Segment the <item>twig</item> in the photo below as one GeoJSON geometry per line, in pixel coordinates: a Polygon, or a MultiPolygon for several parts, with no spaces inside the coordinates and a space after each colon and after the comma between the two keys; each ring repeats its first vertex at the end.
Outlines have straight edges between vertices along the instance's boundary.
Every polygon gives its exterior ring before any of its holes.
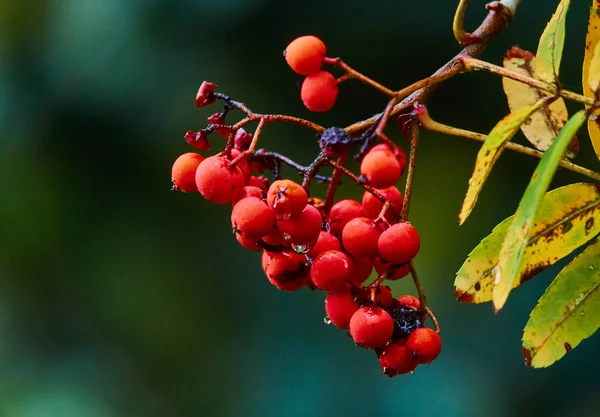
{"type": "Polygon", "coordinates": [[[418,147],[419,133],[419,129],[416,121],[410,122],[409,131],[411,142],[410,152],[408,166],[407,177],[405,187],[403,205],[401,215],[400,217],[403,222],[407,221],[409,212],[412,190],[416,165],[416,155],[418,147]]]}

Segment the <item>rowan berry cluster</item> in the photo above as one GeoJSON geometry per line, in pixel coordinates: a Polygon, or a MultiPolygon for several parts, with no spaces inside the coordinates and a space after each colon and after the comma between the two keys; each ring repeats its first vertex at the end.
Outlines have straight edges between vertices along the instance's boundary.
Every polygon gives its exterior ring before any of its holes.
{"type": "MultiPolygon", "coordinates": [[[[347,331],[357,345],[376,352],[383,370],[388,376],[412,372],[418,364],[432,362],[441,351],[441,342],[437,332],[422,325],[426,315],[420,299],[407,294],[395,299],[385,281],[402,279],[413,272],[411,262],[421,248],[418,231],[401,217],[404,203],[402,193],[396,186],[404,172],[407,162],[403,150],[388,139],[374,146],[363,138],[351,138],[338,128],[327,129],[318,136],[322,153],[310,167],[302,167],[286,157],[256,147],[258,136],[268,116],[259,117],[243,105],[216,91],[215,84],[203,82],[196,97],[196,106],[201,107],[222,99],[225,103],[223,112],[210,116],[208,128],[195,132],[189,131],[185,136],[188,143],[200,150],[209,151],[208,135],[214,131],[228,140],[225,148],[217,154],[205,157],[197,153],[185,153],[176,160],[172,169],[172,181],[175,188],[184,192],[198,192],[209,201],[222,205],[231,204],[231,227],[236,239],[243,248],[262,253],[262,267],[270,283],[282,291],[296,291],[304,287],[327,292],[325,303],[326,321],[347,331]],[[350,145],[363,143],[360,155],[360,176],[344,171],[365,190],[361,201],[346,199],[334,202],[336,178],[319,176],[316,171],[327,163],[340,171],[345,169],[330,161],[329,156],[346,154],[350,145]],[[259,125],[253,136],[239,125],[227,125],[225,119],[231,109],[241,110],[247,117],[242,124],[258,119],[259,125]],[[310,196],[310,183],[312,179],[329,183],[333,190],[324,200],[310,196]],[[304,178],[302,184],[280,177],[281,163],[291,164],[304,178]],[[267,170],[273,173],[271,179],[264,175],[267,170]],[[377,277],[369,282],[374,270],[377,277]]],[[[329,73],[320,69],[327,59],[325,44],[315,36],[305,36],[292,41],[285,51],[285,59],[294,71],[306,76],[300,94],[306,107],[314,111],[326,111],[332,107],[337,97],[338,81],[329,73]]]]}

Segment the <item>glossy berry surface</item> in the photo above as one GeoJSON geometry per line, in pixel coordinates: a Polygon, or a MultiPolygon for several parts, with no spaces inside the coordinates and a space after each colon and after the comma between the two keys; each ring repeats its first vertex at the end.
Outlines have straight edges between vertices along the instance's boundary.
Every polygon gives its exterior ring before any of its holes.
{"type": "Polygon", "coordinates": [[[312,259],[316,258],[320,253],[331,250],[341,250],[341,244],[338,238],[332,234],[328,232],[324,231],[320,231],[319,237],[316,242],[306,255],[312,259]]]}
{"type": "Polygon", "coordinates": [[[369,152],[363,159],[360,166],[360,171],[362,176],[367,179],[368,183],[375,188],[386,188],[395,185],[400,178],[402,171],[399,163],[392,151],[383,149],[377,149],[369,152]]]}
{"type": "MultiPolygon", "coordinates": [[[[403,196],[396,186],[392,186],[381,189],[376,189],[386,200],[390,202],[390,208],[386,216],[386,219],[391,222],[396,221],[402,210],[403,204],[403,196]]],[[[369,192],[367,191],[363,194],[362,203],[362,209],[365,217],[374,219],[378,217],[383,207],[383,203],[379,199],[369,192]]]]}
{"type": "Polygon", "coordinates": [[[363,347],[374,348],[383,347],[390,339],[393,333],[394,327],[394,323],[392,317],[384,309],[376,307],[362,307],[354,313],[350,321],[349,326],[350,333],[353,339],[356,344],[363,347]]]}
{"type": "Polygon", "coordinates": [[[322,227],[322,218],[318,209],[311,205],[306,205],[300,214],[284,220],[277,220],[277,228],[283,235],[287,242],[298,245],[314,243],[318,238],[322,227]]]}
{"type": "Polygon", "coordinates": [[[416,330],[408,336],[407,344],[408,348],[413,352],[413,357],[421,363],[427,363],[434,360],[439,356],[442,347],[441,340],[438,334],[432,329],[423,327],[416,330]]]}
{"type": "Polygon", "coordinates": [[[405,374],[414,370],[419,363],[416,360],[412,359],[412,353],[405,343],[391,343],[385,347],[385,348],[380,356],[380,363],[384,373],[389,376],[394,376],[398,374],[405,374]]]}
{"type": "Polygon", "coordinates": [[[378,243],[378,249],[380,254],[383,259],[392,264],[403,264],[414,258],[417,254],[420,248],[420,238],[418,233],[414,227],[408,222],[395,224],[391,226],[381,234],[378,243]]]}
{"type": "Polygon", "coordinates": [[[317,288],[327,291],[340,291],[350,281],[353,268],[352,262],[347,254],[337,250],[330,250],[321,253],[312,263],[310,270],[311,279],[317,288]]]}
{"type": "Polygon", "coordinates": [[[223,157],[212,156],[205,159],[199,164],[195,174],[195,181],[199,192],[209,201],[219,204],[225,204],[231,202],[241,194],[245,185],[245,180],[242,172],[239,167],[231,167],[231,162],[227,159],[223,157]]]}
{"type": "Polygon", "coordinates": [[[337,292],[330,292],[325,299],[325,311],[330,321],[338,327],[343,329],[347,329],[353,315],[360,307],[359,303],[352,291],[351,287],[347,284],[344,288],[337,292]]]}
{"type": "Polygon", "coordinates": [[[287,250],[274,253],[267,253],[266,258],[263,262],[263,268],[270,282],[280,290],[289,291],[296,291],[304,286],[309,278],[305,257],[292,251],[287,250]]]}
{"type": "Polygon", "coordinates": [[[329,226],[331,233],[341,237],[343,229],[349,221],[363,215],[361,202],[360,204],[357,200],[345,199],[334,204],[331,209],[329,215],[329,226]]]}
{"type": "Polygon", "coordinates": [[[308,201],[308,197],[306,192],[302,186],[290,180],[277,180],[270,185],[267,195],[267,201],[269,205],[274,211],[278,218],[286,219],[300,214],[304,209],[308,201]]]}
{"type": "Polygon", "coordinates": [[[347,223],[342,232],[342,241],[345,249],[351,254],[356,257],[367,257],[376,255],[378,250],[377,246],[381,232],[378,226],[371,219],[360,217],[352,220],[347,223]]]}
{"type": "Polygon", "coordinates": [[[291,68],[297,73],[303,75],[308,75],[313,74],[320,70],[324,59],[326,55],[326,46],[320,39],[314,36],[309,35],[299,37],[292,41],[287,47],[284,53],[286,61],[291,68]]]}
{"type": "Polygon", "coordinates": [[[256,197],[247,197],[240,200],[234,207],[232,211],[231,218],[232,225],[235,232],[241,234],[245,237],[258,239],[268,234],[274,226],[275,218],[273,211],[263,200],[256,197]]]}
{"type": "Polygon", "coordinates": [[[306,77],[301,86],[301,98],[305,106],[310,110],[314,112],[325,112],[331,109],[335,104],[339,90],[337,81],[331,73],[324,71],[319,71],[306,77]]]}
{"type": "Polygon", "coordinates": [[[204,158],[200,154],[189,152],[191,153],[186,153],[177,158],[173,165],[171,175],[172,182],[177,189],[186,192],[197,192],[198,190],[195,179],[196,169],[204,158]]]}

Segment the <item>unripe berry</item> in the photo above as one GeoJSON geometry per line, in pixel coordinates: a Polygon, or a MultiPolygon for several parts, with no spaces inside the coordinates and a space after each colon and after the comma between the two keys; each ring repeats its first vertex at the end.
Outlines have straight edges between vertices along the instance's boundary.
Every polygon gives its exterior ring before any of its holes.
{"type": "Polygon", "coordinates": [[[306,265],[306,259],[304,256],[288,250],[280,252],[265,252],[267,255],[263,263],[263,268],[270,282],[280,290],[289,291],[296,291],[304,286],[309,278],[308,269],[306,265]]]}
{"type": "Polygon", "coordinates": [[[349,256],[340,251],[334,250],[322,252],[313,262],[310,271],[311,279],[317,288],[327,291],[340,291],[350,280],[353,267],[349,256]]]}
{"type": "Polygon", "coordinates": [[[277,220],[277,228],[283,235],[287,242],[298,245],[310,244],[318,239],[322,226],[322,219],[320,211],[311,205],[306,205],[303,211],[298,215],[286,220],[277,220]]]}
{"type": "Polygon", "coordinates": [[[326,55],[326,46],[320,39],[314,36],[303,36],[297,38],[290,43],[284,52],[285,59],[290,67],[297,73],[303,75],[308,75],[313,74],[320,70],[324,59],[326,55]]]}
{"type": "Polygon", "coordinates": [[[203,160],[199,165],[195,174],[195,179],[197,187],[201,194],[209,201],[219,204],[224,204],[232,201],[242,193],[245,182],[244,175],[238,166],[231,168],[231,161],[223,157],[212,156],[203,160]]]}
{"type": "Polygon", "coordinates": [[[367,280],[370,276],[372,272],[373,268],[373,263],[369,257],[364,257],[358,258],[352,257],[353,268],[353,272],[351,277],[351,281],[357,284],[361,284],[367,280]]]}
{"type": "Polygon", "coordinates": [[[339,239],[332,234],[324,231],[321,231],[318,238],[316,242],[307,254],[308,257],[312,259],[316,258],[320,253],[330,250],[341,250],[341,245],[339,239]]]}
{"type": "Polygon", "coordinates": [[[396,343],[394,342],[387,345],[380,356],[380,363],[384,372],[389,376],[393,376],[399,374],[405,374],[414,370],[419,363],[411,357],[412,355],[410,349],[403,343],[396,343]]]}
{"type": "Polygon", "coordinates": [[[273,211],[263,200],[255,197],[247,197],[240,200],[233,208],[231,216],[232,225],[236,233],[240,233],[247,238],[251,238],[258,239],[268,234],[274,226],[275,218],[273,211]]]}
{"type": "Polygon", "coordinates": [[[340,201],[333,205],[330,211],[328,220],[330,232],[338,236],[341,236],[343,229],[349,221],[363,215],[361,205],[357,200],[346,199],[340,201]]]}
{"type": "Polygon", "coordinates": [[[173,184],[180,190],[184,192],[197,192],[198,188],[195,181],[195,174],[198,166],[204,158],[200,154],[194,153],[185,153],[177,158],[173,164],[171,176],[173,184]]]}
{"type": "Polygon", "coordinates": [[[335,104],[339,90],[337,81],[333,75],[325,71],[319,71],[306,77],[301,88],[301,98],[305,106],[310,110],[314,112],[325,112],[331,109],[335,104]]]}
{"type": "Polygon", "coordinates": [[[349,326],[350,333],[352,337],[357,345],[369,348],[376,348],[383,347],[390,339],[393,333],[394,327],[394,323],[392,317],[383,309],[376,307],[362,307],[354,313],[350,321],[349,326]]]}
{"type": "Polygon", "coordinates": [[[242,193],[231,202],[234,207],[236,203],[242,199],[248,197],[255,197],[261,199],[263,198],[263,191],[258,187],[249,185],[245,185],[243,189],[242,193]]]}
{"type": "Polygon", "coordinates": [[[401,305],[408,307],[410,307],[416,309],[420,309],[421,304],[419,299],[411,295],[403,295],[396,298],[401,305]]]}
{"type": "Polygon", "coordinates": [[[360,168],[361,175],[368,180],[369,184],[375,188],[384,188],[392,186],[400,179],[401,173],[401,166],[391,150],[373,150],[366,154],[361,163],[360,168]]]}
{"type": "Polygon", "coordinates": [[[395,224],[391,226],[381,234],[378,243],[378,249],[382,258],[392,264],[403,264],[414,258],[418,252],[420,247],[420,239],[417,231],[409,222],[395,224]]]}
{"type": "Polygon", "coordinates": [[[388,275],[386,279],[391,280],[398,280],[403,278],[407,276],[410,272],[408,265],[393,265],[377,256],[374,260],[374,265],[376,272],[380,275],[384,273],[389,272],[393,269],[393,273],[390,275],[388,275]]]}
{"type": "Polygon", "coordinates": [[[304,209],[307,203],[308,199],[307,193],[301,185],[289,180],[277,180],[270,185],[267,195],[267,202],[276,214],[278,219],[287,219],[293,216],[299,215],[304,209]]]}
{"type": "Polygon", "coordinates": [[[432,329],[423,327],[415,330],[407,339],[407,347],[411,350],[416,361],[420,363],[427,363],[435,360],[441,351],[441,340],[438,334],[432,329]]]}
{"type": "MultiPolygon", "coordinates": [[[[403,204],[403,198],[401,192],[394,186],[382,189],[376,189],[388,202],[389,200],[391,206],[387,213],[386,218],[388,221],[392,222],[398,218],[402,210],[403,204]]],[[[372,194],[367,191],[363,194],[362,203],[362,208],[365,217],[374,219],[378,217],[383,207],[383,203],[372,194]]]]}
{"type": "Polygon", "coordinates": [[[343,289],[337,292],[330,292],[325,299],[325,308],[326,314],[333,324],[342,329],[348,329],[349,324],[352,316],[360,307],[359,303],[352,291],[352,287],[350,285],[346,285],[343,289]]]}
{"type": "Polygon", "coordinates": [[[358,217],[348,222],[344,228],[342,234],[342,240],[344,248],[351,254],[356,257],[365,257],[377,255],[377,243],[381,234],[379,227],[370,219],[362,217],[358,217]]]}

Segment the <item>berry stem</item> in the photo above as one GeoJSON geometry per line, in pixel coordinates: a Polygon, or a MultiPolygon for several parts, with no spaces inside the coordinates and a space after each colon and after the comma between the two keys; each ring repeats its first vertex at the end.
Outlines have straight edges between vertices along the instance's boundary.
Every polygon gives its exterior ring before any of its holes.
{"type": "Polygon", "coordinates": [[[421,316],[420,318],[421,322],[424,322],[426,313],[428,309],[427,304],[426,296],[415,269],[412,260],[408,264],[409,269],[415,286],[417,290],[421,306],[421,316]]]}
{"type": "MultiPolygon", "coordinates": [[[[261,118],[254,133],[251,143],[248,149],[239,154],[231,163],[232,168],[236,166],[239,162],[245,159],[254,154],[258,141],[259,137],[261,133],[265,123],[265,119],[261,118]]],[[[228,142],[231,142],[231,137],[230,139],[228,142]]]]}
{"type": "Polygon", "coordinates": [[[353,78],[358,80],[368,85],[381,92],[389,97],[393,97],[395,95],[394,91],[384,86],[361,73],[352,68],[339,58],[325,58],[324,61],[325,63],[333,65],[341,69],[346,72],[347,78],[353,78]]]}
{"type": "MultiPolygon", "coordinates": [[[[418,118],[422,126],[428,130],[437,132],[453,136],[458,136],[483,142],[488,136],[483,134],[446,125],[433,120],[430,116],[428,111],[425,106],[422,106],[417,113],[418,118]]],[[[564,168],[588,177],[596,181],[600,181],[600,174],[592,170],[582,167],[562,158],[558,165],[564,168]]],[[[508,142],[504,148],[537,158],[541,159],[544,153],[535,149],[511,142],[508,142]]]]}
{"type": "Polygon", "coordinates": [[[429,307],[425,306],[424,309],[429,317],[431,318],[435,328],[437,334],[438,332],[438,335],[441,331],[441,329],[438,321],[436,317],[432,311],[429,307]]]}
{"type": "MultiPolygon", "coordinates": [[[[305,174],[309,168],[301,165],[287,157],[278,153],[266,151],[265,149],[259,149],[251,156],[250,160],[255,159],[271,160],[280,163],[284,163],[295,169],[300,175],[305,176],[305,174]]],[[[322,183],[330,183],[332,179],[329,177],[318,175],[314,175],[313,178],[322,183]]],[[[276,179],[280,179],[279,176],[277,167],[272,171],[276,172],[276,179]]]]}
{"type": "MultiPolygon", "coordinates": [[[[342,175],[342,171],[336,168],[335,167],[328,188],[323,208],[323,210],[327,213],[329,212],[334,203],[335,194],[340,181],[342,175]]],[[[344,166],[348,154],[346,153],[338,157],[337,162],[338,166],[344,166]]]]}
{"type": "Polygon", "coordinates": [[[304,178],[302,186],[308,192],[310,185],[311,181],[315,176],[319,169],[323,166],[327,164],[328,158],[324,153],[320,153],[314,161],[307,168],[304,174],[304,178]]]}
{"type": "Polygon", "coordinates": [[[408,166],[407,176],[404,193],[404,197],[402,210],[400,218],[404,223],[408,218],[410,205],[416,165],[416,155],[418,147],[419,131],[418,125],[415,119],[409,123],[408,129],[411,141],[410,152],[408,166]]]}
{"type": "Polygon", "coordinates": [[[351,180],[359,185],[374,196],[383,204],[387,203],[387,199],[379,192],[369,185],[360,180],[358,176],[357,176],[351,171],[345,167],[336,163],[332,160],[326,159],[326,163],[335,169],[340,171],[351,179],[351,180]]]}

